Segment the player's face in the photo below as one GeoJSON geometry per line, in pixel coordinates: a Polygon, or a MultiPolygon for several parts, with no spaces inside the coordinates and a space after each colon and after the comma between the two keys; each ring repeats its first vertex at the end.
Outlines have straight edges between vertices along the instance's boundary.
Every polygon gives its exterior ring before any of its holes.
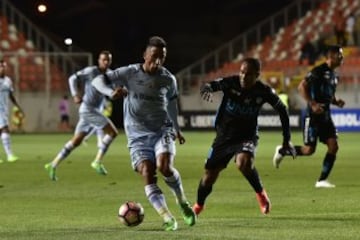
{"type": "Polygon", "coordinates": [[[4,62],[0,62],[0,76],[3,77],[5,73],[6,65],[6,63],[4,62]]]}
{"type": "Polygon", "coordinates": [[[338,52],[331,52],[330,51],[329,56],[331,62],[331,66],[332,64],[335,68],[336,67],[340,66],[343,62],[343,50],[341,47],[338,52]]]}
{"type": "Polygon", "coordinates": [[[253,67],[246,62],[245,62],[241,65],[239,73],[240,81],[240,85],[244,88],[248,88],[252,87],[255,83],[257,79],[258,75],[258,73],[259,72],[255,71],[254,67],[253,67]]]}
{"type": "Polygon", "coordinates": [[[112,55],[110,54],[100,54],[99,57],[98,61],[98,65],[101,70],[105,70],[109,68],[111,64],[112,60],[112,55]]]}
{"type": "Polygon", "coordinates": [[[143,67],[145,71],[150,73],[154,73],[162,66],[165,61],[166,57],[166,48],[162,48],[151,46],[153,47],[147,47],[147,48],[144,53],[144,57],[143,55],[145,61],[143,65],[143,67]]]}

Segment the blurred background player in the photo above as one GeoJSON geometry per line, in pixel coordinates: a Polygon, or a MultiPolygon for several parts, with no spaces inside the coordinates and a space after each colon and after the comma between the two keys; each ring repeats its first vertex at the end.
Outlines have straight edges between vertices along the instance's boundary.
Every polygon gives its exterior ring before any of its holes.
{"type": "MultiPolygon", "coordinates": [[[[12,81],[9,77],[5,75],[6,69],[6,63],[4,60],[0,60],[0,128],[1,138],[4,149],[7,156],[7,162],[16,162],[19,158],[13,154],[11,147],[11,143],[9,125],[9,97],[14,106],[15,106],[19,109],[20,113],[24,116],[24,114],[15,97],[13,93],[14,93],[13,85],[12,81]]],[[[0,163],[4,161],[0,160],[0,163]]]]}
{"type": "MultiPolygon", "coordinates": [[[[330,103],[342,108],[345,102],[335,96],[336,89],[339,79],[337,74],[334,70],[342,64],[343,60],[343,49],[338,45],[328,46],[326,54],[326,61],[320,65],[313,68],[300,83],[298,88],[301,95],[307,103],[306,115],[303,126],[303,134],[304,146],[295,146],[297,156],[308,156],[313,154],[316,149],[318,139],[323,143],[327,145],[327,152],[324,158],[321,173],[315,185],[316,188],[332,188],[336,186],[330,183],[327,179],[333,167],[338,149],[337,132],[333,121],[331,117],[330,103]]],[[[280,150],[280,145],[275,150],[273,161],[274,166],[278,168],[284,156],[289,154],[280,150]]]]}
{"type": "Polygon", "coordinates": [[[283,132],[283,141],[282,146],[283,150],[294,153],[294,150],[290,142],[290,135],[289,118],[287,110],[285,106],[275,92],[270,86],[264,84],[258,79],[261,69],[259,60],[254,58],[245,58],[240,67],[239,74],[233,76],[221,78],[206,84],[201,88],[201,95],[204,100],[212,102],[212,92],[223,91],[223,96],[222,101],[218,110],[215,122],[216,136],[209,151],[204,168],[204,173],[197,188],[197,200],[193,208],[194,212],[198,215],[204,209],[205,201],[212,191],[215,183],[221,171],[225,169],[230,161],[235,155],[235,165],[247,180],[255,192],[262,213],[267,214],[270,212],[271,204],[267,194],[262,184],[257,170],[254,165],[256,148],[258,144],[258,128],[257,119],[260,111],[263,104],[268,103],[279,113],[283,132]]]}
{"type": "MultiPolygon", "coordinates": [[[[190,226],[195,225],[196,217],[185,195],[180,174],[174,166],[174,162],[176,151],[175,141],[177,136],[180,144],[185,143],[185,139],[182,134],[179,127],[177,118],[178,114],[177,101],[178,90],[175,76],[166,69],[163,65],[167,55],[167,49],[165,40],[159,36],[150,37],[143,55],[144,63],[132,64],[125,67],[118,68],[108,75],[109,80],[121,86],[124,86],[128,91],[128,95],[124,100],[124,126],[128,141],[128,146],[130,153],[133,168],[142,176],[145,186],[145,193],[149,201],[153,207],[162,218],[164,222],[163,226],[165,231],[173,231],[177,229],[177,221],[168,208],[163,192],[157,183],[157,170],[163,175],[165,183],[169,186],[175,196],[183,216],[185,223],[190,226]]],[[[100,75],[94,79],[93,84],[99,91],[109,96],[113,95],[113,90],[105,85],[106,80],[103,75],[100,75]]]]}
{"type": "Polygon", "coordinates": [[[59,130],[62,131],[69,131],[71,130],[70,123],[70,118],[69,102],[67,94],[66,96],[65,94],[61,100],[60,100],[58,108],[59,108],[60,118],[59,130]]]}
{"type": "MultiPolygon", "coordinates": [[[[101,144],[102,139],[104,135],[104,133],[102,129],[99,129],[93,128],[85,137],[83,140],[83,144],[86,146],[87,146],[87,142],[90,137],[95,134],[96,134],[97,138],[97,145],[100,146],[101,144]]],[[[113,106],[112,101],[107,97],[105,97],[104,102],[102,105],[102,110],[101,110],[106,117],[110,118],[112,114],[113,106]]]]}
{"type": "Polygon", "coordinates": [[[12,114],[11,118],[12,126],[12,130],[19,133],[25,133],[24,126],[25,117],[22,111],[17,106],[13,106],[12,109],[12,114]]]}
{"type": "MultiPolygon", "coordinates": [[[[79,119],[75,129],[74,136],[65,145],[51,162],[44,166],[47,171],[51,180],[57,180],[56,173],[56,169],[61,162],[71,153],[73,149],[79,146],[82,142],[84,138],[92,128],[104,130],[104,136],[99,147],[95,160],[91,163],[91,167],[95,169],[98,174],[106,175],[107,171],[103,165],[102,160],[108,148],[118,133],[116,128],[109,118],[103,115],[102,111],[102,106],[105,96],[100,93],[91,85],[91,81],[98,75],[102,75],[107,74],[112,71],[108,68],[111,65],[112,57],[111,53],[107,51],[103,51],[99,54],[97,66],[90,66],[83,69],[70,76],[69,82],[71,93],[76,104],[80,104],[79,111],[79,119]]],[[[121,97],[122,92],[121,89],[117,89],[111,97],[115,99],[121,97]]]]}

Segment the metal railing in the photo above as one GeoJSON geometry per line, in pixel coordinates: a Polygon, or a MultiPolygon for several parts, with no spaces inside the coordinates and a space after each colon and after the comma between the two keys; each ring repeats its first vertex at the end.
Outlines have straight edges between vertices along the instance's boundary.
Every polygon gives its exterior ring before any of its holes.
{"type": "Polygon", "coordinates": [[[264,41],[265,37],[274,37],[277,32],[280,28],[288,25],[306,15],[307,11],[317,8],[322,1],[320,0],[297,0],[278,12],[247,30],[228,42],[224,44],[212,52],[204,56],[184,69],[179,71],[176,75],[179,82],[179,90],[181,95],[188,95],[192,85],[200,80],[208,73],[221,67],[225,63],[231,62],[235,60],[239,54],[247,53],[251,48],[264,41]]]}

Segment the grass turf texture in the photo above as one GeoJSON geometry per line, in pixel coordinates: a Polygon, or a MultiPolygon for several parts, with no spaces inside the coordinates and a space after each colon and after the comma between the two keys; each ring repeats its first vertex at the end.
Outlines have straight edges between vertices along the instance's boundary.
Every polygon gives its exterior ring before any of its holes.
{"type": "MultiPolygon", "coordinates": [[[[182,239],[267,239],[290,239],[294,240],[307,239],[355,239],[359,237],[358,226],[360,219],[360,192],[359,169],[359,133],[340,133],[339,138],[340,148],[337,161],[329,180],[336,184],[335,189],[315,189],[314,184],[320,172],[323,157],[326,150],[324,145],[320,144],[315,155],[308,157],[300,157],[294,160],[289,157],[284,159],[279,170],[272,167],[272,158],[275,146],[281,142],[281,132],[261,132],[259,145],[256,158],[256,165],[272,203],[272,210],[269,216],[261,215],[253,190],[241,174],[236,170],[233,162],[223,171],[207,201],[206,208],[199,217],[197,224],[192,227],[185,226],[173,196],[159,177],[159,184],[166,194],[168,205],[180,224],[177,232],[166,232],[161,229],[162,221],[145,197],[142,180],[131,168],[124,134],[118,137],[108,151],[104,163],[109,172],[109,176],[100,176],[89,166],[96,153],[96,137],[90,139],[88,146],[80,146],[59,167],[57,172],[59,182],[50,181],[44,169],[44,164],[50,161],[71,136],[67,134],[47,135],[12,135],[13,151],[22,158],[14,163],[0,163],[0,239],[37,239],[91,240],[108,239],[155,239],[159,240],[182,239]],[[145,209],[145,220],[140,226],[131,228],[123,226],[117,219],[117,212],[120,205],[127,200],[139,201],[145,209]]],[[[191,203],[195,202],[198,183],[203,171],[203,164],[209,147],[214,136],[214,132],[185,132],[187,142],[177,148],[176,166],[181,173],[185,190],[191,203]]],[[[300,133],[296,131],[293,135],[293,144],[302,143],[300,133]]],[[[0,156],[5,159],[3,151],[0,156]]]]}

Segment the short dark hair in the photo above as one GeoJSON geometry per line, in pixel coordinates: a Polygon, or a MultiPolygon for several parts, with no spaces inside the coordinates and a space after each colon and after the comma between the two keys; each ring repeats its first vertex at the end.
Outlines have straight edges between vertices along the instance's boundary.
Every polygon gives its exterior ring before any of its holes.
{"type": "Polygon", "coordinates": [[[255,58],[252,58],[248,57],[250,58],[246,58],[242,61],[245,62],[253,67],[255,71],[260,72],[261,70],[261,63],[259,59],[255,58]]]}
{"type": "Polygon", "coordinates": [[[339,52],[342,47],[343,46],[337,45],[328,45],[326,48],[324,53],[326,57],[329,53],[335,53],[339,52]]]}
{"type": "Polygon", "coordinates": [[[99,54],[99,56],[102,55],[108,55],[106,56],[112,55],[110,51],[106,50],[102,50],[99,54]]]}
{"type": "Polygon", "coordinates": [[[153,47],[166,48],[166,42],[162,37],[158,36],[153,36],[149,38],[147,45],[147,47],[153,47]]]}

